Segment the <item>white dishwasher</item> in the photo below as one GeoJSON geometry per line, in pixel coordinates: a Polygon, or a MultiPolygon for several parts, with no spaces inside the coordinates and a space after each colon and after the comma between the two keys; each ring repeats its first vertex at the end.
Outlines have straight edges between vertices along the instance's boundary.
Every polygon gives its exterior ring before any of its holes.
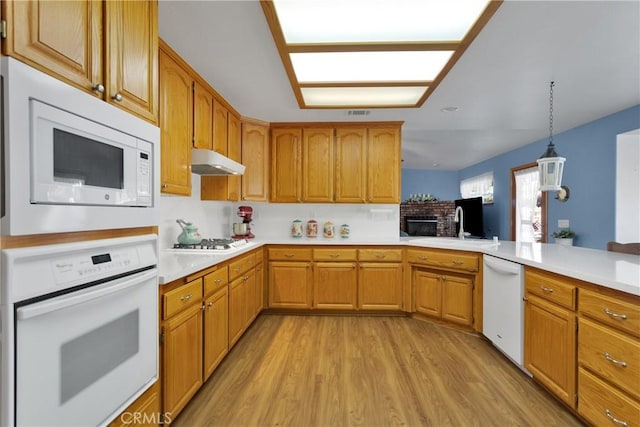
{"type": "Polygon", "coordinates": [[[523,265],[485,254],[483,258],[484,265],[483,274],[483,334],[502,352],[522,369],[524,364],[523,354],[524,344],[524,301],[523,265]]]}

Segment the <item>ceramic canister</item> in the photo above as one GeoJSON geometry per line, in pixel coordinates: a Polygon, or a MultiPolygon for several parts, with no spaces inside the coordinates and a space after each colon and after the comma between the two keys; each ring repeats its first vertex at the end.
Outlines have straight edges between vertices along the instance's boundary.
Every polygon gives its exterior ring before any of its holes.
{"type": "Polygon", "coordinates": [[[306,227],[306,233],[307,237],[312,238],[313,238],[317,237],[318,231],[318,225],[317,221],[312,219],[307,222],[306,227]]]}
{"type": "Polygon", "coordinates": [[[348,238],[350,233],[350,229],[348,224],[342,224],[340,227],[340,234],[341,238],[348,238]]]}
{"type": "Polygon", "coordinates": [[[328,221],[324,223],[324,232],[323,234],[325,238],[333,238],[334,236],[334,226],[332,222],[328,221]]]}
{"type": "Polygon", "coordinates": [[[303,229],[301,220],[295,219],[292,223],[291,232],[291,236],[295,238],[298,238],[302,237],[303,233],[302,229],[303,229]]]}

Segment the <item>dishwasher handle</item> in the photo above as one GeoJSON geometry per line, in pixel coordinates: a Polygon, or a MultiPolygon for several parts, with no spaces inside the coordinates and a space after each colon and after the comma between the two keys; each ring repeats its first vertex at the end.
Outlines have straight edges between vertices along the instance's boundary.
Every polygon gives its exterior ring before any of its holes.
{"type": "Polygon", "coordinates": [[[521,264],[516,263],[485,255],[483,258],[485,266],[495,271],[500,274],[507,275],[517,275],[521,273],[521,264]]]}

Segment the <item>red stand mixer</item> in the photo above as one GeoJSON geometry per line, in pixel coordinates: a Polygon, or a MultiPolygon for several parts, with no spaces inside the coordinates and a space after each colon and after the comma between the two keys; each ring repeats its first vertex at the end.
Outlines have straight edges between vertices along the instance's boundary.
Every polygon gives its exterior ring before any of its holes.
{"type": "Polygon", "coordinates": [[[252,220],[253,211],[252,207],[248,206],[239,206],[237,211],[237,215],[243,219],[242,223],[233,223],[233,229],[234,233],[233,238],[237,239],[241,239],[254,238],[255,236],[251,231],[250,224],[252,220]]]}

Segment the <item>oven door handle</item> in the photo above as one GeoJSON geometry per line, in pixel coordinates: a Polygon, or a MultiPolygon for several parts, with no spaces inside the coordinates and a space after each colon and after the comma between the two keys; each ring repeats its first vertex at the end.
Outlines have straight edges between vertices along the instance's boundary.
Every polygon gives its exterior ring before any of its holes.
{"type": "Polygon", "coordinates": [[[140,284],[156,277],[158,272],[156,268],[120,279],[106,283],[102,286],[64,295],[23,307],[17,309],[17,320],[25,320],[66,308],[115,293],[140,284]]]}

